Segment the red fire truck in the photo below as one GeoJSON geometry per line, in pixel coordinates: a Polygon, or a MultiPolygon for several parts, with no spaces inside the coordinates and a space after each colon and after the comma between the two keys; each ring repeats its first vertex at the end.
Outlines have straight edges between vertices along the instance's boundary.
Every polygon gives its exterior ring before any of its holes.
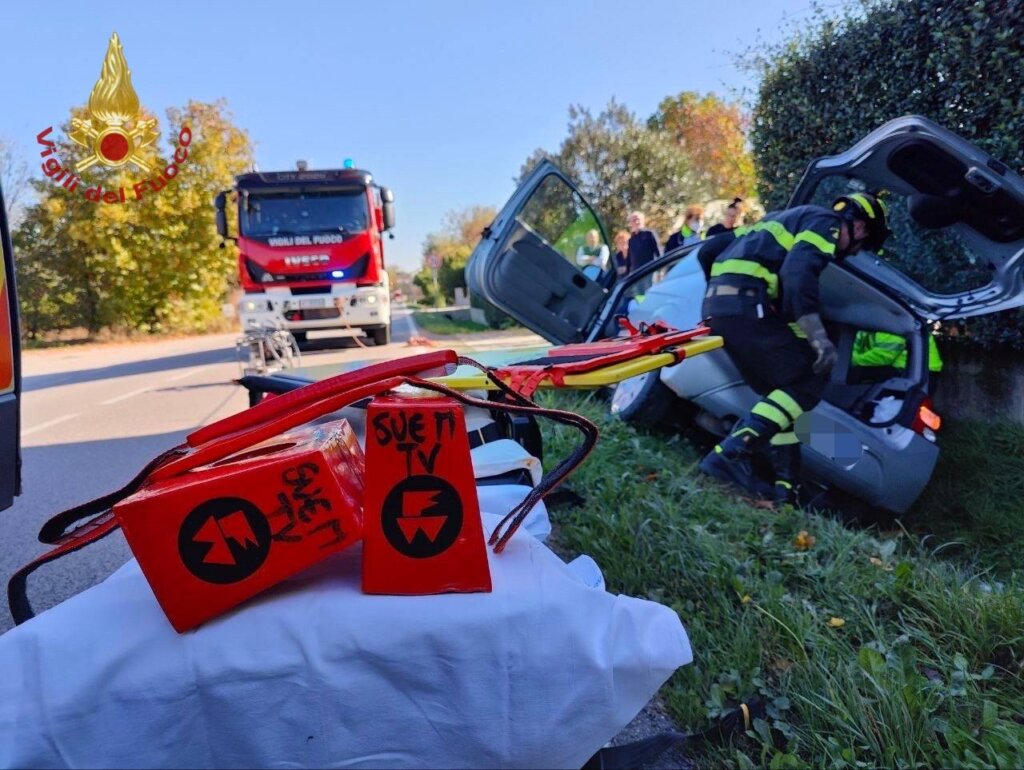
{"type": "Polygon", "coordinates": [[[295,171],[245,173],[237,177],[234,190],[220,193],[215,200],[218,233],[237,242],[239,273],[244,294],[238,308],[243,328],[286,328],[302,343],[310,330],[344,330],[367,335],[377,346],[390,342],[391,309],[389,280],[383,263],[383,234],[394,226],[394,198],[390,189],[375,184],[370,172],[349,167],[331,170],[311,170],[300,160],[295,171]],[[233,219],[237,208],[237,237],[228,235],[227,207],[231,202],[233,219]]]}

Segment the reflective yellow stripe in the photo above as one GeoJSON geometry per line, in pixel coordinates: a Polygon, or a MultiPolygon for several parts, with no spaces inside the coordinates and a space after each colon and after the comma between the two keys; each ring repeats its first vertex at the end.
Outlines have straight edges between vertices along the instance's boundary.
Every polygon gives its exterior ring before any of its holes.
{"type": "Polygon", "coordinates": [[[805,242],[809,243],[825,254],[830,256],[835,254],[836,246],[814,231],[808,230],[804,230],[797,235],[794,240],[794,244],[801,242],[805,242]]]}
{"type": "Polygon", "coordinates": [[[712,265],[711,276],[715,277],[732,274],[749,276],[763,280],[767,283],[767,291],[769,298],[776,298],[778,294],[778,276],[759,263],[753,261],[741,259],[729,259],[721,262],[716,262],[712,265]]]}
{"type": "Polygon", "coordinates": [[[786,412],[794,422],[804,411],[796,401],[787,393],[780,389],[776,389],[767,396],[767,399],[774,402],[786,412]]]}
{"type": "Polygon", "coordinates": [[[796,444],[800,443],[798,438],[795,432],[790,431],[777,434],[770,439],[770,444],[776,446],[783,446],[796,444]]]}
{"type": "Polygon", "coordinates": [[[755,405],[751,411],[752,414],[757,415],[766,419],[779,426],[782,431],[790,427],[791,421],[785,412],[765,401],[761,401],[755,405]]]}
{"type": "Polygon", "coordinates": [[[802,339],[807,339],[807,335],[800,327],[796,322],[790,322],[788,325],[796,337],[802,339]]]}
{"type": "Polygon", "coordinates": [[[874,208],[868,198],[862,194],[858,193],[855,193],[849,196],[852,200],[856,201],[871,219],[875,219],[875,213],[874,208]]]}
{"type": "Polygon", "coordinates": [[[928,368],[932,372],[941,372],[943,367],[943,362],[934,337],[929,336],[928,368]]]}
{"type": "Polygon", "coordinates": [[[784,250],[790,251],[794,244],[794,236],[780,222],[763,220],[753,225],[736,228],[734,232],[737,237],[745,235],[752,232],[765,231],[769,232],[784,250]]]}

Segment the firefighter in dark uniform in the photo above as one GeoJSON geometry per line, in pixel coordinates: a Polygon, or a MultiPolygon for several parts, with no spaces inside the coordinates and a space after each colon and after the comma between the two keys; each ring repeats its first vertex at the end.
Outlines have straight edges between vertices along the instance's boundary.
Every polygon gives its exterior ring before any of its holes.
{"type": "Polygon", "coordinates": [[[794,503],[800,464],[800,446],[793,428],[798,418],[820,402],[828,372],[837,360],[837,351],[827,334],[820,315],[818,278],[829,262],[863,250],[877,251],[889,234],[885,205],[875,194],[857,193],[837,199],[832,209],[807,205],[769,214],[759,222],[716,237],[699,257],[709,281],[702,312],[714,334],[722,336],[728,352],[762,399],[699,464],[703,472],[780,503],[794,503]],[[775,481],[771,485],[757,477],[752,462],[755,452],[768,450],[775,481]]]}

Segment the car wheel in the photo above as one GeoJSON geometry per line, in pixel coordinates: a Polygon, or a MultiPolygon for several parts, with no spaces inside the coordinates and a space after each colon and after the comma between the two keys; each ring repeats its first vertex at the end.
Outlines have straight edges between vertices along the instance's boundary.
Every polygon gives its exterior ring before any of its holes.
{"type": "Polygon", "coordinates": [[[391,329],[390,325],[381,327],[377,327],[370,330],[370,334],[375,346],[383,346],[389,344],[391,340],[391,329]]]}
{"type": "Polygon", "coordinates": [[[663,428],[676,424],[681,400],[667,387],[661,381],[659,371],[655,370],[620,382],[613,390],[610,407],[611,413],[628,422],[652,428],[663,428]]]}

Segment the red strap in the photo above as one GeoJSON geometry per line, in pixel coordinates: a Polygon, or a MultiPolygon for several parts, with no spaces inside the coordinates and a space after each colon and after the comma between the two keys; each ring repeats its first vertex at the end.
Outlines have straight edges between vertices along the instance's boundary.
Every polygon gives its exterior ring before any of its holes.
{"type": "Polygon", "coordinates": [[[363,367],[355,371],[343,373],[292,391],[201,428],[188,435],[186,439],[189,446],[196,447],[221,437],[253,427],[296,409],[322,400],[334,394],[373,384],[395,376],[410,375],[423,375],[434,370],[444,370],[456,366],[458,355],[453,350],[439,350],[363,367]]]}
{"type": "Polygon", "coordinates": [[[78,550],[91,543],[99,540],[117,529],[119,525],[112,512],[107,511],[74,530],[58,542],[57,547],[46,552],[22,567],[8,580],[8,598],[10,610],[16,626],[35,616],[27,595],[27,579],[30,574],[40,567],[62,556],[78,550]]]}
{"type": "MultiPolygon", "coordinates": [[[[365,398],[390,390],[413,378],[394,376],[389,378],[327,395],[318,401],[301,400],[298,408],[269,418],[264,422],[230,434],[224,435],[202,444],[191,451],[162,465],[150,474],[150,481],[157,481],[173,477],[197,467],[218,461],[234,453],[365,398]]],[[[311,385],[291,392],[299,393],[311,385]]]]}

